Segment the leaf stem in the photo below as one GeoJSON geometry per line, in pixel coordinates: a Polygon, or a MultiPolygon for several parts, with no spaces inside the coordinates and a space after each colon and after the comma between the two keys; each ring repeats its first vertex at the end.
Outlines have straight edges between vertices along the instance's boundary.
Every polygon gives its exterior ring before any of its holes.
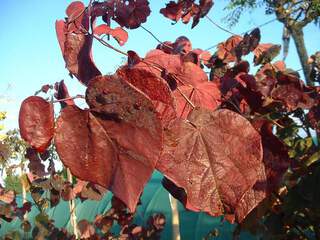
{"type": "Polygon", "coordinates": [[[75,99],[80,98],[85,99],[85,96],[83,95],[77,94],[79,95],[73,96],[75,97],[70,97],[62,99],[60,99],[52,101],[52,103],[57,103],[66,101],[75,99]]]}

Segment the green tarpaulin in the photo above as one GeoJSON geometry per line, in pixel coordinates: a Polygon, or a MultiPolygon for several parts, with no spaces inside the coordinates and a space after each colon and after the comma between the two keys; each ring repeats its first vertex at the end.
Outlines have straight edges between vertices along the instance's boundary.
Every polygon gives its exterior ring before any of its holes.
{"type": "MultiPolygon", "coordinates": [[[[179,203],[178,207],[179,211],[180,228],[181,240],[202,240],[208,233],[214,229],[218,229],[219,236],[213,239],[226,240],[232,239],[233,230],[235,226],[225,221],[222,221],[222,217],[212,217],[204,213],[197,213],[185,210],[183,206],[179,203]]],[[[141,200],[143,204],[138,207],[136,216],[134,221],[138,224],[145,223],[150,215],[157,213],[163,213],[166,217],[166,225],[161,239],[172,239],[172,227],[171,223],[172,219],[171,209],[170,205],[168,192],[162,187],[161,183],[162,175],[156,171],[145,188],[141,200]]],[[[111,198],[111,193],[107,193],[101,201],[97,201],[87,200],[83,202],[77,200],[76,207],[76,211],[77,221],[84,219],[92,222],[97,214],[101,214],[108,210],[111,206],[110,202],[111,198]]],[[[48,210],[47,212],[50,218],[55,221],[55,226],[61,228],[65,228],[72,233],[72,227],[70,222],[69,207],[69,203],[62,200],[57,206],[48,210]]],[[[21,222],[18,218],[9,223],[2,220],[0,234],[2,237],[7,233],[11,231],[19,231],[21,236],[25,236],[20,228],[21,222]]],[[[32,225],[35,216],[40,212],[34,207],[32,207],[32,211],[27,215],[32,225]]],[[[240,238],[242,240],[253,240],[258,238],[245,233],[243,233],[240,238]]],[[[17,199],[18,204],[21,204],[21,198],[17,199]]],[[[31,234],[27,236],[32,239],[31,234]]],[[[117,231],[115,227],[113,231],[117,231]]]]}

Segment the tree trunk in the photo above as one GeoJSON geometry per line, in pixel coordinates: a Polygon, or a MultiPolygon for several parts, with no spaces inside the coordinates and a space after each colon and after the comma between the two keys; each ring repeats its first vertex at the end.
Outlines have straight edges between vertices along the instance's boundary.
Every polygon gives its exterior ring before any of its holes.
{"type": "Polygon", "coordinates": [[[302,28],[300,28],[292,26],[289,29],[295,44],[298,54],[303,71],[307,85],[311,86],[314,84],[313,83],[310,79],[310,73],[311,69],[308,63],[308,56],[309,58],[305,44],[303,31],[302,28]]]}

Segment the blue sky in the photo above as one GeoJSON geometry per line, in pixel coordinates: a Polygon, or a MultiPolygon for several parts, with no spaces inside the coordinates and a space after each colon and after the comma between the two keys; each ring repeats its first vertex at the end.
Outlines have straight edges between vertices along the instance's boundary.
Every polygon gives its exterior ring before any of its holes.
{"type": "MultiPolygon", "coordinates": [[[[61,0],[29,0],[21,1],[1,0],[1,6],[0,25],[2,33],[0,35],[0,111],[8,111],[8,118],[5,122],[7,129],[17,127],[18,112],[22,100],[31,95],[44,84],[48,83],[52,84],[57,81],[64,79],[72,95],[82,94],[85,90],[77,80],[69,78],[68,71],[64,68],[64,63],[56,37],[54,25],[56,19],[62,19],[65,15],[65,9],[71,1],[61,0]]],[[[163,17],[159,12],[160,8],[164,6],[167,1],[149,0],[152,12],[144,26],[153,32],[159,39],[173,41],[178,37],[182,35],[186,36],[192,41],[194,48],[201,48],[205,49],[227,39],[230,35],[213,26],[207,19],[203,19],[196,28],[191,30],[191,25],[178,24],[172,25],[170,20],[163,17]]],[[[114,72],[117,67],[126,60],[122,56],[96,43],[93,50],[95,61],[100,70],[105,74],[114,72]]],[[[143,28],[129,31],[129,40],[122,50],[133,50],[142,56],[149,50],[154,49],[157,43],[143,28]]],[[[265,16],[263,9],[251,12],[246,12],[239,23],[231,30],[236,33],[241,33],[275,17],[271,15],[265,16]]],[[[282,26],[278,21],[261,28],[262,36],[262,42],[269,43],[281,44],[282,26]]],[[[310,54],[320,49],[320,29],[311,24],[304,30],[307,49],[310,54]]],[[[221,20],[228,13],[222,9],[228,1],[222,0],[216,0],[215,5],[209,14],[210,18],[224,26],[228,25],[221,20]]],[[[289,55],[287,59],[287,65],[293,69],[301,69],[294,45],[291,40],[289,55]]],[[[119,47],[115,41],[110,41],[113,45],[119,47]]]]}

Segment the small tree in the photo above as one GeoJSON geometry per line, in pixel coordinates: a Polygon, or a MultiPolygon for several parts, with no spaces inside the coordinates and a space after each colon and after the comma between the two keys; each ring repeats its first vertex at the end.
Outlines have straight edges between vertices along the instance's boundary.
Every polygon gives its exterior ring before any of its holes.
{"type": "MultiPolygon", "coordinates": [[[[100,36],[110,35],[122,46],[128,39],[129,35],[125,29],[136,29],[146,21],[151,11],[148,0],[130,1],[115,0],[103,2],[91,1],[88,6],[78,1],[70,4],[66,9],[67,18],[56,22],[57,36],[66,66],[70,73],[87,87],[85,95],[69,96],[67,88],[63,81],[43,86],[37,93],[44,96],[31,96],[24,100],[20,108],[19,121],[21,135],[28,144],[27,155],[36,176],[31,183],[30,190],[35,205],[40,211],[33,232],[33,238],[53,238],[57,236],[68,239],[76,236],[54,226],[45,211],[49,207],[55,207],[61,198],[67,200],[87,196],[100,200],[106,188],[113,193],[112,208],[97,217],[93,224],[82,218],[78,223],[79,237],[85,239],[158,239],[165,223],[164,215],[159,214],[151,217],[145,227],[133,225],[133,217],[145,185],[154,170],[159,170],[164,175],[163,186],[189,210],[206,212],[213,216],[222,216],[232,223],[238,223],[235,237],[244,229],[268,239],[294,239],[320,237],[319,195],[316,187],[319,182],[319,150],[308,129],[319,129],[320,116],[312,110],[319,104],[320,97],[318,88],[304,85],[296,72],[289,71],[283,62],[271,62],[280,50],[280,46],[260,43],[260,30],[256,29],[242,36],[233,36],[219,44],[214,54],[193,47],[188,38],[181,36],[173,42],[162,42],[142,58],[134,51],[124,52],[100,36]],[[103,76],[93,61],[92,44],[94,40],[126,57],[128,61],[113,74],[103,76]],[[62,162],[77,179],[66,178],[65,170],[61,173],[55,170],[51,152],[54,148],[62,162]],[[250,64],[242,58],[252,52],[254,56],[253,63],[261,68],[253,75],[249,73],[250,64]],[[82,109],[74,103],[74,98],[85,98],[89,108],[82,109]],[[111,226],[115,221],[121,226],[120,234],[111,232],[111,226]],[[59,116],[55,120],[53,103],[62,105],[59,116]],[[48,170],[42,173],[42,166],[44,161],[50,161],[48,170]],[[95,26],[96,20],[101,17],[105,23],[95,26]],[[111,28],[110,22],[117,23],[119,27],[111,28]],[[44,192],[50,193],[50,197],[45,197],[44,192]],[[210,70],[210,78],[204,68],[210,70]]],[[[210,11],[214,1],[206,0],[197,2],[180,0],[170,2],[159,11],[166,17],[174,21],[192,22],[192,28],[210,11]]],[[[17,208],[12,211],[16,214],[26,208],[17,208]]],[[[208,237],[217,235],[214,230],[208,237]]]]}

